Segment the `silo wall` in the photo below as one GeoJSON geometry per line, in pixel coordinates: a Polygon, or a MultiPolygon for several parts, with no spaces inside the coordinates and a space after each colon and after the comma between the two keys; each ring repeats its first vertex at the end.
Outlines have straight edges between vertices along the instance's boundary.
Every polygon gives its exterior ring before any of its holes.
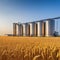
{"type": "Polygon", "coordinates": [[[42,36],[45,36],[45,22],[42,22],[42,36]]]}
{"type": "Polygon", "coordinates": [[[18,29],[19,32],[19,35],[22,36],[23,36],[23,25],[21,23],[20,26],[18,27],[19,31],[18,29]]]}
{"type": "Polygon", "coordinates": [[[28,23],[26,26],[26,35],[29,36],[30,36],[30,25],[28,23]]]}
{"type": "Polygon", "coordinates": [[[13,35],[16,36],[16,23],[13,23],[13,35]]]}
{"type": "Polygon", "coordinates": [[[23,25],[22,24],[18,24],[18,36],[22,36],[23,34],[23,25]]]}
{"type": "Polygon", "coordinates": [[[45,25],[46,23],[46,31],[45,29],[46,32],[46,36],[53,36],[53,34],[55,30],[55,20],[46,20],[45,25]]]}
{"type": "Polygon", "coordinates": [[[34,31],[35,27],[35,23],[31,22],[33,23],[29,23],[30,25],[30,36],[35,36],[35,32],[34,31]]]}
{"type": "Polygon", "coordinates": [[[40,21],[41,22],[37,22],[37,36],[42,36],[42,22],[40,21]]]}
{"type": "Polygon", "coordinates": [[[37,36],[37,24],[35,22],[34,29],[34,36],[37,36]]]}
{"type": "Polygon", "coordinates": [[[23,36],[27,36],[27,24],[25,24],[27,23],[23,24],[23,36]]]}

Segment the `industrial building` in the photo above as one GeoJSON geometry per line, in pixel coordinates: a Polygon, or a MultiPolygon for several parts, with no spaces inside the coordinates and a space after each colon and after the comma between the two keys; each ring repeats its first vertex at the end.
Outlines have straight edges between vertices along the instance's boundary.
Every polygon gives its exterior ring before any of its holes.
{"type": "Polygon", "coordinates": [[[25,23],[13,23],[13,35],[16,36],[53,36],[54,35],[55,27],[55,19],[56,19],[60,18],[60,17],[55,18],[47,19],[46,19],[38,21],[25,23]],[[17,29],[17,27],[18,27],[18,28],[17,29]],[[18,31],[17,32],[17,30],[18,30],[18,31]]]}

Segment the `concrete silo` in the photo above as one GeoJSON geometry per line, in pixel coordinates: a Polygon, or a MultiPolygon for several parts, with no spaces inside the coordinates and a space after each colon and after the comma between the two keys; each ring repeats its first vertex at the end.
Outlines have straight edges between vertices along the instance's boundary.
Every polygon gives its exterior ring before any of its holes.
{"type": "Polygon", "coordinates": [[[49,19],[51,20],[46,20],[45,24],[46,28],[45,30],[46,34],[45,36],[53,36],[53,34],[55,30],[55,20],[49,19]]]}

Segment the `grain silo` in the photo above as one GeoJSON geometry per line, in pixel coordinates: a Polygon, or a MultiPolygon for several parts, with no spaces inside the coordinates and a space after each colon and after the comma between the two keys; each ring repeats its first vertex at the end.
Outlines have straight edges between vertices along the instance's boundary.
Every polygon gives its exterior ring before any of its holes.
{"type": "Polygon", "coordinates": [[[55,20],[49,19],[48,21],[47,19],[45,23],[46,27],[46,31],[45,29],[46,33],[46,36],[53,36],[53,35],[55,28],[55,20]]]}
{"type": "Polygon", "coordinates": [[[34,30],[34,36],[37,36],[37,23],[35,21],[34,30]]]}
{"type": "Polygon", "coordinates": [[[43,20],[42,25],[42,36],[45,36],[45,22],[43,20]]]}
{"type": "Polygon", "coordinates": [[[34,30],[35,26],[35,22],[29,23],[30,25],[30,36],[34,36],[34,32],[35,34],[34,30]]]}
{"type": "Polygon", "coordinates": [[[16,36],[17,30],[15,29],[17,29],[16,25],[18,24],[14,23],[13,24],[13,35],[16,36]]]}
{"type": "Polygon", "coordinates": [[[27,24],[26,28],[26,32],[27,36],[30,36],[30,26],[27,22],[26,26],[27,24]]]}
{"type": "Polygon", "coordinates": [[[18,36],[22,35],[21,34],[21,26],[22,25],[18,24],[18,36]]]}
{"type": "Polygon", "coordinates": [[[24,36],[25,29],[24,26],[25,28],[24,24],[19,24],[18,22],[18,36],[24,36]]]}
{"type": "Polygon", "coordinates": [[[37,23],[37,36],[42,36],[42,21],[38,22],[37,23]]]}
{"type": "Polygon", "coordinates": [[[20,32],[19,31],[21,37],[22,35],[23,37],[23,27],[21,23],[20,25],[20,30],[19,28],[20,32]]]}
{"type": "Polygon", "coordinates": [[[23,36],[27,36],[27,24],[25,23],[21,25],[23,25],[23,36]]]}

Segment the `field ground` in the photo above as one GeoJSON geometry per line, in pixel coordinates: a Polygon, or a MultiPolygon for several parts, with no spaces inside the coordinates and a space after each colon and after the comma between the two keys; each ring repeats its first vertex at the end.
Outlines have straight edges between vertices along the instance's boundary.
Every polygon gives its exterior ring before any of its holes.
{"type": "Polygon", "coordinates": [[[10,37],[4,36],[0,36],[0,46],[6,46],[12,44],[12,45],[23,44],[23,45],[28,44],[34,44],[38,45],[38,44],[43,47],[48,46],[55,46],[60,47],[60,37],[10,37]]]}
{"type": "Polygon", "coordinates": [[[0,60],[60,60],[60,37],[12,37],[4,36],[0,36],[0,60]]]}

